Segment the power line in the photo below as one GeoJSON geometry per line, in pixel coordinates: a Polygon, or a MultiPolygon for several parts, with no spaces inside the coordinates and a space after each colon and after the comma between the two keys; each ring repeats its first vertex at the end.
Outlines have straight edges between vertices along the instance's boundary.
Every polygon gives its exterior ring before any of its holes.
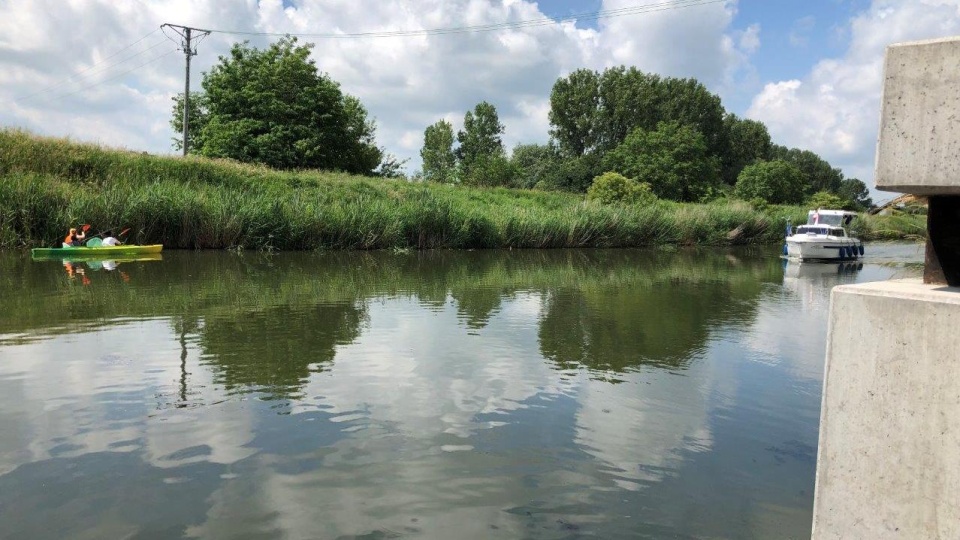
{"type": "Polygon", "coordinates": [[[134,55],[121,60],[104,68],[99,68],[91,73],[86,73],[94,68],[115,57],[134,46],[145,40],[160,30],[157,28],[133,42],[123,47],[112,54],[92,64],[84,69],[70,75],[40,90],[27,95],[17,97],[12,101],[28,100],[55,90],[74,78],[83,79],[98,71],[109,69],[126,61],[140,55],[163,42],[160,42],[134,55]]]}
{"type": "Polygon", "coordinates": [[[96,87],[103,84],[117,80],[135,71],[140,68],[155,62],[177,51],[179,49],[173,48],[162,54],[152,58],[130,69],[110,78],[99,81],[95,83],[64,94],[60,94],[41,100],[42,103],[59,100],[96,87]]]}
{"type": "Polygon", "coordinates": [[[482,25],[412,30],[377,31],[349,33],[315,33],[261,32],[234,30],[202,29],[207,32],[233,35],[254,36],[292,36],[308,38],[335,39],[402,37],[433,35],[442,35],[526,28],[551,25],[563,22],[582,20],[597,20],[716,4],[725,3],[730,0],[678,0],[614,9],[583,13],[556,18],[547,17],[482,25]]]}

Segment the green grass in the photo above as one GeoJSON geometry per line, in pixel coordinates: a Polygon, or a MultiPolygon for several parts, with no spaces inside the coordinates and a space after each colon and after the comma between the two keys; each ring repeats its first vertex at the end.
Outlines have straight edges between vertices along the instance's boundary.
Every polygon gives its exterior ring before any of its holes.
{"type": "MultiPolygon", "coordinates": [[[[777,206],[760,212],[740,200],[697,205],[663,202],[643,207],[599,204],[576,194],[499,188],[470,188],[351,176],[339,173],[315,171],[285,172],[227,161],[198,158],[163,157],[35,136],[19,130],[0,130],[0,247],[52,245],[71,226],[88,222],[96,230],[109,227],[131,228],[131,242],[160,243],[172,248],[230,248],[290,250],[415,248],[525,248],[620,247],[670,244],[687,245],[716,245],[774,243],[781,242],[784,220],[805,221],[806,208],[777,206]]],[[[923,216],[906,216],[888,219],[870,217],[861,234],[866,238],[905,238],[924,234],[923,216]]]]}

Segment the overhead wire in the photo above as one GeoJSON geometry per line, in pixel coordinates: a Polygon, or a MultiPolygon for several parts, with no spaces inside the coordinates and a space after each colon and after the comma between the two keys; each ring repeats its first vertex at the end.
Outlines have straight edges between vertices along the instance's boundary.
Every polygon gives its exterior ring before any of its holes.
{"type": "Polygon", "coordinates": [[[125,46],[113,53],[79,71],[76,72],[50,85],[28,95],[24,95],[14,98],[13,101],[26,101],[55,90],[74,79],[83,79],[88,77],[96,72],[112,68],[147,51],[159,45],[162,41],[141,52],[121,60],[105,67],[99,67],[105,62],[115,57],[142,42],[160,30],[161,29],[157,28],[133,42],[125,46]],[[91,72],[94,68],[98,68],[92,72],[91,72]]]}
{"type": "MultiPolygon", "coordinates": [[[[284,33],[210,29],[196,29],[204,32],[246,36],[291,36],[322,39],[349,39],[403,37],[434,35],[444,35],[528,28],[551,25],[564,22],[613,18],[723,3],[730,0],[675,0],[613,9],[581,13],[554,18],[547,17],[480,25],[412,30],[400,30],[345,33],[284,33]]],[[[161,26],[98,62],[46,88],[27,96],[16,97],[13,101],[32,100],[43,94],[49,93],[76,77],[83,79],[100,72],[105,72],[149,51],[154,49],[167,40],[162,40],[139,52],[107,66],[91,70],[143,41],[158,31],[164,31],[161,26]]],[[[138,69],[161,59],[179,50],[173,49],[166,52],[117,75],[67,93],[55,95],[39,101],[45,102],[64,98],[120,78],[138,69]]],[[[175,42],[170,36],[163,32],[165,38],[175,42]]]]}
{"type": "Polygon", "coordinates": [[[203,29],[205,31],[230,35],[253,36],[290,36],[323,39],[349,39],[399,37],[458,34],[463,33],[484,32],[552,25],[561,22],[585,20],[595,20],[708,5],[728,2],[730,0],[678,0],[583,13],[554,18],[547,17],[481,25],[411,30],[378,31],[347,33],[303,33],[281,32],[261,32],[237,30],[203,29]]]}
{"type": "Polygon", "coordinates": [[[128,70],[107,79],[102,80],[87,86],[66,93],[55,95],[51,97],[39,100],[42,103],[56,101],[96,87],[106,83],[114,81],[123,77],[142,67],[153,63],[168,56],[173,53],[178,51],[178,48],[173,48],[160,55],[154,57],[128,70]]]}

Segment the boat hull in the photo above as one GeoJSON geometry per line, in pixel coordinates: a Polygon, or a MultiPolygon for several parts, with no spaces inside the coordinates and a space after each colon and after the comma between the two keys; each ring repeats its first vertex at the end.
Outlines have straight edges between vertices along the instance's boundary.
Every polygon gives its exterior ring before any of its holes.
{"type": "Polygon", "coordinates": [[[33,259],[72,259],[76,260],[89,259],[105,259],[124,258],[158,254],[162,251],[163,244],[155,245],[131,245],[88,247],[44,248],[34,248],[31,252],[33,259]]]}
{"type": "Polygon", "coordinates": [[[848,261],[860,259],[860,242],[852,239],[844,240],[796,240],[789,237],[786,242],[787,246],[787,257],[795,259],[810,261],[816,260],[825,261],[848,261]]]}

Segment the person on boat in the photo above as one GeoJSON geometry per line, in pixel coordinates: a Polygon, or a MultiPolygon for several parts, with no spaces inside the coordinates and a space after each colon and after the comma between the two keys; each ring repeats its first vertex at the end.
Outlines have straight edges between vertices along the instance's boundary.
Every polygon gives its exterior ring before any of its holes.
{"type": "Polygon", "coordinates": [[[103,238],[101,245],[107,247],[117,246],[122,243],[117,238],[113,236],[113,231],[108,231],[107,236],[103,238]]]}
{"type": "Polygon", "coordinates": [[[63,247],[78,247],[82,246],[83,240],[86,238],[85,233],[83,230],[78,231],[76,228],[70,228],[68,235],[64,238],[63,243],[63,247]]]}

